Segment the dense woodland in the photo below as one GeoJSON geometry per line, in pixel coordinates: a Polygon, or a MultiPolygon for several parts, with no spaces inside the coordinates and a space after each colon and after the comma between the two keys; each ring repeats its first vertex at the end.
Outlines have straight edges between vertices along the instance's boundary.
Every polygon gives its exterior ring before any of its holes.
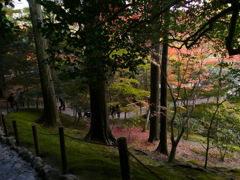
{"type": "Polygon", "coordinates": [[[153,151],[158,152],[166,157],[168,162],[174,162],[177,158],[179,142],[191,139],[193,134],[203,137],[204,160],[200,163],[206,170],[210,158],[209,154],[212,148],[218,152],[218,157],[223,161],[232,154],[237,157],[234,161],[239,162],[240,152],[240,117],[239,90],[240,86],[239,69],[240,61],[239,30],[239,18],[240,2],[236,0],[223,1],[181,0],[97,1],[33,0],[28,0],[29,8],[18,10],[14,9],[14,2],[7,0],[0,0],[0,97],[5,100],[12,91],[20,108],[33,106],[42,107],[41,115],[37,121],[47,128],[53,128],[62,124],[61,115],[58,108],[57,101],[59,97],[63,98],[67,106],[75,111],[75,118],[79,121],[87,121],[82,116],[87,110],[91,111],[88,131],[83,139],[88,142],[95,142],[107,145],[117,145],[116,136],[116,127],[139,128],[148,135],[146,140],[153,151]],[[118,104],[122,114],[136,114],[125,122],[123,117],[117,118],[117,114],[111,114],[112,108],[118,104]]]}

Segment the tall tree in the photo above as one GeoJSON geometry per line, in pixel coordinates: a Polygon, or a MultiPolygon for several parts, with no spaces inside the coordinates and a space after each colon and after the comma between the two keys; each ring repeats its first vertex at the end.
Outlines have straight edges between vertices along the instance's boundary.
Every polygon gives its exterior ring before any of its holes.
{"type": "MultiPolygon", "coordinates": [[[[45,28],[43,31],[50,40],[51,44],[51,56],[58,65],[65,64],[69,64],[76,73],[73,73],[85,77],[89,85],[90,89],[95,86],[99,88],[103,86],[108,70],[113,72],[119,67],[127,67],[133,71],[137,64],[141,63],[141,59],[148,48],[141,46],[147,42],[142,40],[147,39],[140,27],[147,29],[146,24],[152,23],[156,19],[162,14],[168,11],[170,8],[178,11],[185,8],[192,10],[203,7],[195,3],[191,3],[194,1],[188,1],[174,0],[168,3],[160,10],[156,10],[156,6],[148,6],[145,1],[119,2],[121,1],[79,1],[75,0],[70,2],[64,0],[61,5],[56,5],[53,1],[40,1],[48,11],[56,15],[56,23],[50,22],[48,17],[45,21],[45,28]],[[113,54],[118,51],[122,48],[126,51],[121,54],[113,54]],[[89,75],[90,71],[93,75],[89,75]]],[[[92,121],[101,121],[106,125],[101,126],[103,134],[107,134],[107,118],[104,112],[101,116],[97,117],[93,115],[92,121]]],[[[106,138],[99,138],[99,140],[108,144],[111,141],[106,142],[106,138]]],[[[91,102],[92,106],[92,110],[97,111],[91,102]]],[[[184,39],[179,41],[186,43],[184,39]]],[[[93,89],[91,94],[97,89],[93,89]]],[[[91,133],[95,133],[91,128],[91,133]]],[[[98,114],[96,111],[92,114],[98,114]]],[[[192,39],[186,39],[190,41],[192,39]]]]}
{"type": "Polygon", "coordinates": [[[217,83],[218,85],[216,95],[217,100],[216,101],[216,105],[215,110],[214,110],[210,119],[209,125],[207,129],[207,141],[205,150],[205,158],[204,167],[206,170],[208,163],[209,155],[209,151],[211,148],[210,146],[211,136],[214,126],[214,122],[217,126],[215,127],[218,128],[218,120],[216,120],[217,114],[219,113],[220,108],[225,101],[227,100],[228,96],[227,96],[223,98],[221,96],[222,92],[224,88],[223,83],[223,74],[224,62],[224,58],[221,58],[219,64],[220,68],[219,69],[218,76],[216,78],[218,82],[217,83]],[[215,122],[216,121],[216,124],[215,122]]]}
{"type": "Polygon", "coordinates": [[[110,40],[109,33],[111,33],[111,27],[105,25],[102,18],[107,18],[108,14],[113,13],[116,5],[115,3],[109,10],[109,6],[103,3],[93,1],[89,2],[85,1],[75,1],[73,2],[63,1],[62,4],[57,4],[53,2],[43,1],[42,3],[46,8],[48,13],[53,13],[56,17],[56,22],[46,21],[45,28],[46,26],[45,33],[51,44],[52,55],[59,58],[59,60],[63,58],[67,60],[61,64],[67,64],[73,67],[69,69],[68,73],[72,74],[72,78],[77,76],[81,76],[89,86],[90,95],[91,117],[91,127],[85,139],[89,141],[96,141],[107,144],[111,144],[116,143],[115,139],[111,133],[109,126],[109,122],[107,113],[106,98],[106,75],[107,69],[105,63],[110,60],[109,57],[110,40]],[[105,12],[108,11],[105,15],[100,12],[105,12]],[[59,52],[58,48],[62,48],[61,52],[59,52]],[[69,9],[69,11],[65,11],[65,9],[69,9]]]}
{"type": "Polygon", "coordinates": [[[155,39],[156,42],[152,42],[154,45],[153,51],[151,57],[151,84],[150,82],[151,87],[150,92],[151,92],[150,99],[150,119],[149,117],[150,123],[150,132],[148,140],[150,142],[152,142],[159,139],[159,104],[160,106],[159,99],[159,93],[160,73],[160,48],[159,41],[158,43],[160,37],[155,39]]]}
{"type": "Polygon", "coordinates": [[[108,144],[116,143],[109,129],[109,124],[106,109],[106,95],[105,89],[107,76],[112,74],[119,68],[127,68],[131,71],[136,70],[137,65],[144,63],[143,58],[148,55],[149,49],[146,45],[147,42],[145,37],[140,36],[142,32],[142,28],[146,28],[145,25],[138,24],[139,20],[143,15],[143,7],[140,1],[138,2],[127,3],[118,1],[105,2],[93,1],[76,1],[72,2],[64,1],[61,6],[49,1],[42,1],[42,4],[46,7],[47,11],[56,14],[56,20],[55,24],[45,19],[45,26],[43,31],[51,43],[51,55],[52,63],[56,65],[61,69],[59,65],[63,64],[72,66],[70,73],[74,75],[84,77],[89,86],[91,105],[91,113],[92,113],[90,130],[86,137],[86,140],[93,140],[108,144]]]}
{"type": "Polygon", "coordinates": [[[169,22],[170,20],[169,15],[170,15],[168,10],[164,15],[164,27],[163,44],[162,54],[161,65],[161,83],[160,81],[161,86],[161,90],[160,107],[160,141],[158,146],[157,149],[160,153],[168,155],[167,142],[167,75],[168,55],[168,36],[169,22]]]}
{"type": "Polygon", "coordinates": [[[4,98],[4,96],[6,88],[5,78],[4,67],[4,55],[5,55],[7,51],[6,47],[9,47],[7,46],[8,42],[7,44],[7,39],[0,37],[0,45],[1,43],[0,48],[1,46],[0,54],[0,98],[4,98]],[[3,45],[5,46],[2,47],[2,45],[3,45]]]}
{"type": "Polygon", "coordinates": [[[41,5],[37,4],[35,0],[28,0],[30,10],[30,14],[33,28],[35,41],[37,57],[38,61],[39,71],[43,97],[44,105],[44,110],[41,117],[40,122],[43,122],[46,126],[50,127],[55,126],[60,123],[59,115],[57,109],[55,96],[55,92],[53,84],[52,76],[50,66],[45,63],[44,61],[47,57],[47,55],[46,50],[48,45],[46,40],[42,35],[39,29],[40,24],[41,26],[42,20],[42,14],[41,5]]]}
{"type": "Polygon", "coordinates": [[[204,48],[200,48],[189,51],[184,51],[184,49],[178,50],[174,50],[179,52],[176,54],[171,51],[171,63],[170,65],[172,72],[169,73],[168,79],[169,81],[168,86],[173,103],[173,113],[171,117],[170,124],[170,130],[171,148],[168,161],[171,162],[175,160],[175,158],[177,147],[182,137],[186,130],[188,131],[190,120],[192,116],[195,106],[197,100],[196,96],[200,91],[200,83],[204,84],[203,83],[205,79],[203,78],[205,70],[205,66],[204,61],[208,57],[210,46],[204,48]],[[174,76],[173,80],[171,83],[170,80],[171,76],[174,76]],[[169,86],[172,85],[174,84],[174,86],[169,86]],[[191,84],[191,86],[188,85],[191,84]]]}
{"type": "MultiPolygon", "coordinates": [[[[6,11],[5,11],[1,1],[0,2],[0,41],[1,45],[0,56],[0,97],[2,98],[4,97],[5,87],[4,69],[3,55],[4,56],[9,50],[9,44],[14,35],[15,29],[14,23],[10,21],[6,16],[6,11]]],[[[8,5],[8,2],[5,2],[5,5],[8,5]]],[[[11,5],[12,7],[12,4],[11,5]]]]}

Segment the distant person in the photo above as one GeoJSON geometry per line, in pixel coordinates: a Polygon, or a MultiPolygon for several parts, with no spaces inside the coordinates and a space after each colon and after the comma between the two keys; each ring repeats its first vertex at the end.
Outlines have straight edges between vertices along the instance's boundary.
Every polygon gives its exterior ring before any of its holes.
{"type": "Polygon", "coordinates": [[[117,104],[115,108],[116,113],[118,118],[120,118],[120,112],[121,114],[120,105],[117,104]]]}
{"type": "Polygon", "coordinates": [[[14,98],[13,94],[12,92],[8,98],[7,99],[7,103],[8,101],[12,109],[14,109],[14,106],[17,104],[14,98]]]}
{"type": "Polygon", "coordinates": [[[114,106],[111,106],[111,113],[110,113],[113,119],[115,116],[115,112],[116,110],[114,106]]]}
{"type": "Polygon", "coordinates": [[[63,98],[59,97],[60,105],[59,109],[60,111],[63,110],[64,112],[65,108],[65,102],[63,98]]]}
{"type": "Polygon", "coordinates": [[[90,118],[91,116],[91,111],[92,110],[88,109],[84,112],[84,116],[82,117],[85,117],[90,118]]]}
{"type": "Polygon", "coordinates": [[[150,96],[147,96],[147,103],[150,104],[150,96]]]}

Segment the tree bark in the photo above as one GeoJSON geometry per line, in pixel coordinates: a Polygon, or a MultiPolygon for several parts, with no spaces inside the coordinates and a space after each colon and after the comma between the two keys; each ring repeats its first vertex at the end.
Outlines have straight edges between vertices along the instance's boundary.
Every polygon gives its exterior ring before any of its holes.
{"type": "MultiPolygon", "coordinates": [[[[105,144],[109,145],[116,144],[116,140],[113,136],[110,129],[109,124],[108,114],[107,112],[106,91],[106,82],[104,78],[104,73],[100,68],[96,68],[95,72],[98,72],[99,77],[97,78],[92,77],[94,78],[90,81],[89,87],[90,95],[91,117],[90,129],[89,131],[85,138],[86,141],[94,141],[105,144]],[[103,78],[98,78],[101,77],[103,78]]],[[[94,72],[93,75],[95,74],[94,72]]]]}
{"type": "Polygon", "coordinates": [[[6,89],[5,85],[5,81],[3,68],[1,62],[0,65],[0,98],[4,98],[5,90],[6,89]]]}
{"type": "Polygon", "coordinates": [[[160,102],[160,141],[158,146],[156,150],[163,154],[164,154],[168,155],[167,140],[167,74],[168,54],[168,33],[169,27],[170,15],[169,11],[170,10],[166,11],[163,17],[164,21],[163,27],[164,25],[165,32],[163,36],[163,46],[162,50],[161,69],[161,81],[160,79],[161,86],[160,97],[161,95],[160,102]]]}
{"type": "Polygon", "coordinates": [[[151,86],[150,105],[150,132],[149,136],[148,141],[151,142],[155,141],[159,139],[159,90],[160,74],[160,70],[159,65],[160,57],[159,59],[160,48],[159,44],[156,44],[154,50],[156,51],[152,53],[152,58],[153,62],[151,64],[151,86]]]}
{"type": "MultiPolygon", "coordinates": [[[[211,118],[210,124],[208,128],[207,135],[207,143],[205,155],[205,160],[204,167],[206,170],[208,163],[209,154],[210,146],[210,137],[212,130],[213,124],[216,116],[218,112],[220,107],[224,101],[220,102],[220,94],[223,87],[222,86],[222,82],[221,77],[222,79],[222,72],[223,68],[224,67],[220,66],[219,77],[218,84],[219,86],[217,92],[217,97],[216,108],[211,118]]],[[[225,61],[223,60],[220,62],[222,63],[225,61]]],[[[217,128],[217,123],[216,126],[217,128]]]]}
{"type": "MultiPolygon", "coordinates": [[[[146,116],[146,119],[142,132],[146,132],[146,130],[148,126],[149,119],[150,115],[150,108],[148,108],[146,116]]],[[[125,117],[125,119],[126,119],[126,118],[125,117]]]]}
{"type": "Polygon", "coordinates": [[[43,98],[44,105],[44,109],[40,122],[44,123],[47,127],[52,127],[57,125],[60,124],[59,115],[57,110],[57,106],[55,97],[55,93],[52,76],[51,74],[51,70],[49,66],[42,61],[47,58],[47,54],[45,50],[47,49],[47,40],[42,36],[38,26],[42,19],[42,12],[40,4],[37,4],[35,0],[28,0],[30,11],[31,18],[34,34],[36,49],[37,56],[39,69],[41,85],[43,98]]]}
{"type": "Polygon", "coordinates": [[[168,160],[168,162],[173,162],[175,159],[176,151],[178,144],[179,143],[175,142],[173,143],[172,141],[172,146],[168,160]]]}
{"type": "Polygon", "coordinates": [[[167,72],[168,54],[168,39],[167,35],[165,35],[164,40],[162,55],[161,70],[161,90],[160,107],[161,105],[160,112],[160,141],[158,146],[157,149],[160,153],[168,155],[167,142],[167,72]]]}

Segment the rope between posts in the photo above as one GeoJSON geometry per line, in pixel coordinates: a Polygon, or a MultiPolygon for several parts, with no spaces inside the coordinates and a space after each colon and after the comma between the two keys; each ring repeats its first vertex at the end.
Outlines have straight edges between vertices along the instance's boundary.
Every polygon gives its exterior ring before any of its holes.
{"type": "Polygon", "coordinates": [[[38,134],[45,135],[59,135],[59,133],[46,134],[45,133],[37,132],[38,134]]]}
{"type": "Polygon", "coordinates": [[[110,146],[117,147],[116,145],[108,145],[101,143],[94,142],[83,140],[85,139],[81,139],[77,138],[64,134],[64,136],[65,136],[72,139],[84,142],[94,144],[106,146],[110,146]]]}
{"type": "Polygon", "coordinates": [[[160,180],[164,180],[160,177],[153,171],[145,165],[135,156],[128,150],[129,155],[130,155],[138,162],[146,169],[152,174],[160,180]]]}
{"type": "Polygon", "coordinates": [[[26,129],[21,127],[21,129],[19,129],[20,131],[23,130],[27,131],[31,131],[31,129],[26,129]]]}
{"type": "Polygon", "coordinates": [[[64,134],[64,136],[75,140],[82,141],[84,140],[77,138],[64,134]]]}
{"type": "MultiPolygon", "coordinates": [[[[39,132],[37,132],[38,134],[45,135],[58,135],[60,133],[52,133],[48,134],[39,132]]],[[[22,128],[21,126],[20,133],[21,131],[21,130],[30,131],[31,129],[22,128]]]]}

